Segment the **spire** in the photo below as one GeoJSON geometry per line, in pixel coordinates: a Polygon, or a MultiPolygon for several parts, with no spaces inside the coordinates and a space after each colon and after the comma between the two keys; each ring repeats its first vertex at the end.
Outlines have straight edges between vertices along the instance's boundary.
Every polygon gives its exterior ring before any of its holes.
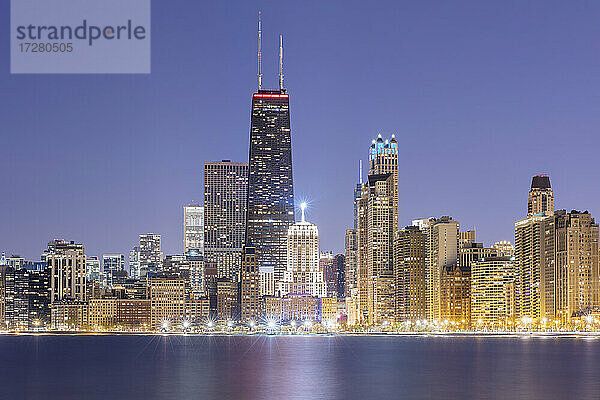
{"type": "Polygon", "coordinates": [[[362,159],[360,159],[359,162],[359,182],[362,186],[363,181],[362,180],[362,159]]]}
{"type": "Polygon", "coordinates": [[[258,14],[258,89],[259,91],[262,87],[262,55],[261,51],[262,33],[261,11],[259,11],[258,14]]]}
{"type": "Polygon", "coordinates": [[[283,82],[284,78],[283,71],[283,35],[280,35],[279,59],[279,87],[280,91],[284,90],[283,82]]]}
{"type": "Polygon", "coordinates": [[[301,222],[303,223],[307,222],[305,220],[305,210],[307,206],[307,204],[306,202],[302,202],[300,206],[301,208],[301,222]]]}

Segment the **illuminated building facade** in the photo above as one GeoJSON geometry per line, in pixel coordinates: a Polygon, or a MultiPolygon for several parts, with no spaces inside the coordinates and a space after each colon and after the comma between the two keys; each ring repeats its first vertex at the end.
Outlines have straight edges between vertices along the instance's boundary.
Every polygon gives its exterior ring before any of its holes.
{"type": "Polygon", "coordinates": [[[426,318],[426,261],[425,253],[426,243],[426,234],[416,226],[408,226],[398,232],[395,239],[394,258],[394,269],[396,296],[395,310],[396,316],[396,321],[413,320],[417,320],[426,318]]]}
{"type": "Polygon", "coordinates": [[[217,268],[218,277],[236,280],[240,269],[242,247],[244,243],[246,226],[248,177],[248,162],[232,162],[227,159],[220,162],[205,162],[204,167],[204,247],[205,263],[211,267],[217,268]]]}
{"type": "Polygon", "coordinates": [[[185,318],[185,305],[186,295],[185,280],[180,278],[172,277],[152,277],[150,280],[150,298],[151,302],[150,325],[150,330],[159,330],[163,328],[163,324],[171,326],[174,324],[180,324],[185,318]]]}
{"type": "Polygon", "coordinates": [[[42,257],[46,262],[50,277],[50,302],[68,299],[80,301],[86,301],[86,258],[83,244],[78,244],[72,241],[70,242],[64,240],[56,239],[48,244],[48,249],[43,253],[42,257]]]}
{"type": "Polygon", "coordinates": [[[507,257],[487,257],[471,263],[471,322],[473,327],[491,326],[494,327],[506,327],[510,319],[514,319],[515,315],[514,302],[515,266],[514,259],[507,257]]]}
{"type": "Polygon", "coordinates": [[[289,100],[289,96],[281,86],[279,90],[260,90],[252,96],[252,107],[250,141],[247,208],[246,239],[258,250],[260,266],[269,265],[274,266],[275,281],[282,280],[286,267],[286,244],[288,228],[294,223],[294,197],[292,167],[292,155],[289,100]]]}
{"type": "Polygon", "coordinates": [[[258,258],[255,247],[245,246],[242,253],[241,284],[241,318],[242,322],[253,320],[255,321],[262,316],[262,305],[260,289],[260,276],[258,258]]]}
{"type": "Polygon", "coordinates": [[[564,321],[570,320],[573,315],[578,312],[595,309],[600,306],[599,291],[600,279],[598,254],[599,246],[599,228],[589,212],[572,211],[568,213],[564,210],[557,210],[554,215],[555,219],[555,256],[556,286],[555,290],[556,316],[564,321]]]}
{"type": "Polygon", "coordinates": [[[287,235],[287,266],[282,280],[278,284],[276,281],[276,290],[280,296],[284,296],[288,294],[303,294],[318,297],[327,297],[327,288],[322,272],[319,267],[319,235],[317,226],[305,221],[303,208],[301,221],[289,227],[287,235]]]}
{"type": "Polygon", "coordinates": [[[160,234],[148,233],[139,235],[139,254],[138,258],[139,266],[139,277],[144,278],[150,275],[150,276],[161,271],[162,269],[163,253],[161,249],[161,238],[160,234]]]}
{"type": "Polygon", "coordinates": [[[204,249],[204,207],[198,204],[190,204],[183,207],[183,220],[184,224],[183,228],[184,240],[184,253],[187,253],[191,250],[195,250],[201,254],[203,253],[204,249]]]}

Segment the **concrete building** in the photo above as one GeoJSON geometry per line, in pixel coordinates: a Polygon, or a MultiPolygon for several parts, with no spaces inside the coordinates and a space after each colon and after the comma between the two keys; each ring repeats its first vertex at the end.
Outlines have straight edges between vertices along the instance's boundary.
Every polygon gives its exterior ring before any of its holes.
{"type": "Polygon", "coordinates": [[[46,261],[49,272],[50,280],[50,303],[67,299],[81,301],[86,301],[86,258],[83,244],[78,244],[73,241],[69,242],[61,239],[57,239],[50,242],[47,249],[42,255],[42,259],[46,261]]]}
{"type": "Polygon", "coordinates": [[[394,274],[396,282],[396,296],[395,310],[397,322],[408,320],[414,321],[426,318],[426,243],[427,235],[416,226],[407,226],[396,234],[394,253],[394,274]]]}
{"type": "Polygon", "coordinates": [[[232,162],[226,159],[220,162],[205,162],[204,167],[204,247],[205,263],[217,269],[218,277],[237,280],[240,269],[242,247],[244,243],[246,227],[248,176],[248,162],[232,162]]]}
{"type": "Polygon", "coordinates": [[[101,278],[101,264],[99,258],[96,256],[86,256],[86,276],[88,281],[99,281],[101,278]]]}
{"type": "Polygon", "coordinates": [[[518,318],[531,318],[535,320],[542,318],[552,318],[556,315],[555,300],[555,268],[554,264],[555,240],[555,222],[554,217],[543,214],[536,214],[515,222],[515,243],[516,277],[515,287],[516,305],[516,313],[518,318]]]}
{"type": "Polygon", "coordinates": [[[182,323],[185,319],[186,282],[184,279],[176,277],[165,277],[157,276],[150,279],[150,298],[151,302],[150,325],[150,330],[158,330],[173,327],[182,323]]]}
{"type": "Polygon", "coordinates": [[[580,212],[574,210],[568,213],[564,210],[556,210],[555,215],[555,269],[556,273],[555,286],[556,317],[566,322],[570,320],[575,313],[597,309],[600,305],[599,293],[600,277],[598,252],[599,250],[599,228],[588,211],[580,212]]]}
{"type": "Polygon", "coordinates": [[[492,327],[505,329],[509,326],[508,322],[514,323],[515,309],[514,289],[515,285],[515,266],[514,259],[509,257],[488,257],[471,263],[471,321],[474,328],[492,327]]]}
{"type": "Polygon", "coordinates": [[[191,250],[196,250],[198,253],[203,254],[204,248],[204,207],[198,204],[192,203],[183,207],[183,234],[184,238],[183,242],[184,248],[184,253],[187,253],[191,250]]]}
{"type": "Polygon", "coordinates": [[[259,266],[260,292],[260,296],[275,296],[275,287],[274,270],[274,266],[259,266]]]}

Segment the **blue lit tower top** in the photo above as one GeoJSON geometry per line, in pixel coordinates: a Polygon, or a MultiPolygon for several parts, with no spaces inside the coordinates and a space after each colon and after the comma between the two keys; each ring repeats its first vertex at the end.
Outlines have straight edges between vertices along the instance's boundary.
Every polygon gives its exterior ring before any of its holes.
{"type": "Polygon", "coordinates": [[[395,203],[395,227],[398,228],[398,178],[399,174],[398,159],[398,143],[393,134],[389,140],[384,140],[380,133],[375,141],[373,140],[369,150],[369,176],[385,174],[390,174],[394,175],[395,193],[394,199],[395,203]]]}

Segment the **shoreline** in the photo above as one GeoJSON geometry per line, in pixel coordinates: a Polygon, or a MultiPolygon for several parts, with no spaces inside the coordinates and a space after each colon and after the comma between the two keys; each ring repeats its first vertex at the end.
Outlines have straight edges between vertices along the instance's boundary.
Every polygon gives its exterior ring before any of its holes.
{"type": "Polygon", "coordinates": [[[364,332],[330,332],[308,333],[303,332],[293,333],[243,332],[191,332],[187,333],[179,332],[145,332],[111,331],[104,332],[92,331],[4,331],[0,333],[0,337],[5,336],[175,336],[179,337],[210,336],[221,336],[225,337],[248,336],[291,337],[297,336],[308,337],[333,337],[337,336],[376,337],[481,337],[513,338],[515,337],[522,338],[576,338],[600,339],[600,332],[475,332],[364,332]]]}

